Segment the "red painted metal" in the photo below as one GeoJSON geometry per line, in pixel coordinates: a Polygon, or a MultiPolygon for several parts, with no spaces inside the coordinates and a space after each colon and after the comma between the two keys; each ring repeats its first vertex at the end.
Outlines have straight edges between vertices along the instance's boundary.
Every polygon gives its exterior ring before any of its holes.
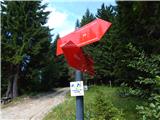
{"type": "Polygon", "coordinates": [[[85,54],[81,48],[76,45],[76,44],[71,41],[70,41],[63,46],[62,47],[64,54],[65,57],[67,61],[70,66],[79,70],[83,72],[85,72],[91,75],[94,75],[93,62],[92,58],[85,54]]]}
{"type": "Polygon", "coordinates": [[[64,54],[65,57],[67,61],[70,66],[83,72],[85,72],[91,75],[94,75],[93,60],[90,56],[84,53],[81,47],[92,43],[100,40],[101,38],[109,28],[111,25],[111,23],[103,20],[101,19],[97,19],[84,26],[65,36],[59,39],[58,38],[57,44],[57,48],[56,55],[59,55],[64,54]]]}
{"type": "Polygon", "coordinates": [[[63,46],[70,41],[71,41],[79,47],[81,47],[92,43],[100,40],[101,38],[109,28],[111,25],[111,23],[98,18],[97,19],[82,27],[67,35],[61,38],[57,41],[57,50],[56,54],[59,55],[63,54],[62,46],[63,46]]]}

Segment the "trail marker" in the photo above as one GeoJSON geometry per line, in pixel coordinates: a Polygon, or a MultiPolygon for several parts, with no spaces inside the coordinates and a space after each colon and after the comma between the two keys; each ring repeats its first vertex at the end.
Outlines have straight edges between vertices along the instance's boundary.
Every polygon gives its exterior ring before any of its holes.
{"type": "Polygon", "coordinates": [[[71,82],[70,85],[71,92],[71,96],[76,96],[76,120],[84,120],[84,106],[83,99],[84,91],[82,77],[82,73],[80,72],[85,72],[93,76],[94,74],[93,64],[93,60],[90,55],[85,54],[82,48],[82,47],[92,43],[95,42],[99,41],[109,28],[110,28],[111,24],[111,23],[98,18],[93,21],[82,27],[59,39],[58,38],[57,45],[57,49],[56,54],[57,56],[63,54],[67,60],[67,63],[72,67],[76,69],[75,76],[76,82],[71,82]]]}
{"type": "Polygon", "coordinates": [[[84,96],[84,92],[83,81],[77,81],[75,82],[70,82],[70,86],[71,96],[84,96]]]}

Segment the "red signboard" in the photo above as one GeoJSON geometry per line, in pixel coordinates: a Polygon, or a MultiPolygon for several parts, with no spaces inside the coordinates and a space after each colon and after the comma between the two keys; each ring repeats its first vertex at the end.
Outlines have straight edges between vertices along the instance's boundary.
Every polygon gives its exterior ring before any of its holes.
{"type": "Polygon", "coordinates": [[[79,47],[81,47],[97,41],[101,39],[101,38],[109,28],[111,25],[111,23],[98,18],[99,19],[97,19],[82,27],[67,35],[61,38],[57,41],[57,50],[56,54],[58,55],[63,54],[62,46],[63,46],[70,41],[71,41],[79,47]]]}
{"type": "Polygon", "coordinates": [[[84,53],[81,48],[76,45],[71,41],[69,41],[69,42],[65,44],[62,48],[64,53],[64,55],[67,61],[70,66],[79,70],[83,72],[86,72],[90,74],[90,75],[94,75],[93,62],[93,60],[88,55],[84,54],[84,53]]]}
{"type": "Polygon", "coordinates": [[[88,55],[84,53],[81,47],[92,43],[97,41],[101,39],[101,38],[109,28],[111,25],[111,23],[103,20],[101,19],[97,19],[84,26],[69,34],[59,39],[58,38],[57,45],[57,50],[56,54],[59,55],[64,54],[65,57],[67,61],[70,66],[83,72],[86,72],[90,74],[90,75],[94,75],[93,62],[92,58],[88,55]]]}

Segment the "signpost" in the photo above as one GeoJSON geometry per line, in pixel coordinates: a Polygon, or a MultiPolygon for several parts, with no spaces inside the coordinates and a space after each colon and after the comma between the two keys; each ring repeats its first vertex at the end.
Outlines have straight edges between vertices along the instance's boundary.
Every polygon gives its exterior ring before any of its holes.
{"type": "Polygon", "coordinates": [[[77,70],[76,70],[75,74],[76,78],[75,78],[77,82],[80,82],[81,81],[81,90],[82,92],[81,93],[83,94],[76,96],[76,120],[84,120],[84,101],[83,97],[84,93],[83,82],[80,80],[82,80],[82,75],[81,71],[77,70]]]}
{"type": "Polygon", "coordinates": [[[100,40],[102,37],[110,27],[111,25],[111,23],[98,18],[97,19],[78,29],[77,29],[73,32],[57,40],[57,50],[56,54],[59,55],[64,54],[65,58],[67,59],[67,63],[72,67],[76,69],[75,74],[75,76],[76,82],[70,82],[71,97],[72,96],[76,96],[76,120],[84,120],[84,105],[83,100],[84,90],[82,78],[82,72],[88,73],[89,74],[93,76],[94,74],[93,64],[93,60],[89,55],[85,54],[81,47],[92,43],[100,40]]]}
{"type": "Polygon", "coordinates": [[[81,72],[78,70],[77,69],[75,74],[76,78],[76,82],[70,82],[70,86],[71,96],[76,96],[76,120],[83,120],[84,116],[84,99],[83,101],[84,92],[83,81],[81,81],[81,72]]]}

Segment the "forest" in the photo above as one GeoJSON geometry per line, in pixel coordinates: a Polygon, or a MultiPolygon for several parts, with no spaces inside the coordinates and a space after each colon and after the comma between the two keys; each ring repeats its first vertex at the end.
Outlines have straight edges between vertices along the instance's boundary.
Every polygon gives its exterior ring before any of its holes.
{"type": "MultiPolygon", "coordinates": [[[[124,2],[117,1],[115,6],[107,6],[104,2],[97,10],[96,14],[91,13],[89,9],[85,10],[81,20],[75,21],[75,27],[81,27],[97,18],[103,19],[112,23],[110,30],[106,33],[100,41],[85,47],[84,50],[92,56],[94,60],[94,64],[95,74],[93,78],[84,73],[84,80],[87,85],[108,85],[122,87],[121,96],[132,96],[147,100],[148,106],[139,106],[138,110],[142,111],[141,114],[150,120],[148,113],[150,113],[152,120],[157,120],[160,115],[160,47],[160,2],[146,2],[142,1],[130,2],[132,1],[124,2]]],[[[47,4],[42,5],[40,1],[3,1],[1,4],[1,97],[8,97],[15,98],[24,94],[38,93],[51,90],[57,87],[69,86],[69,82],[74,80],[74,69],[69,67],[66,62],[64,56],[56,56],[56,45],[59,35],[57,35],[55,41],[51,43],[52,35],[51,33],[52,29],[45,25],[47,22],[49,11],[45,11],[47,4]]]]}

